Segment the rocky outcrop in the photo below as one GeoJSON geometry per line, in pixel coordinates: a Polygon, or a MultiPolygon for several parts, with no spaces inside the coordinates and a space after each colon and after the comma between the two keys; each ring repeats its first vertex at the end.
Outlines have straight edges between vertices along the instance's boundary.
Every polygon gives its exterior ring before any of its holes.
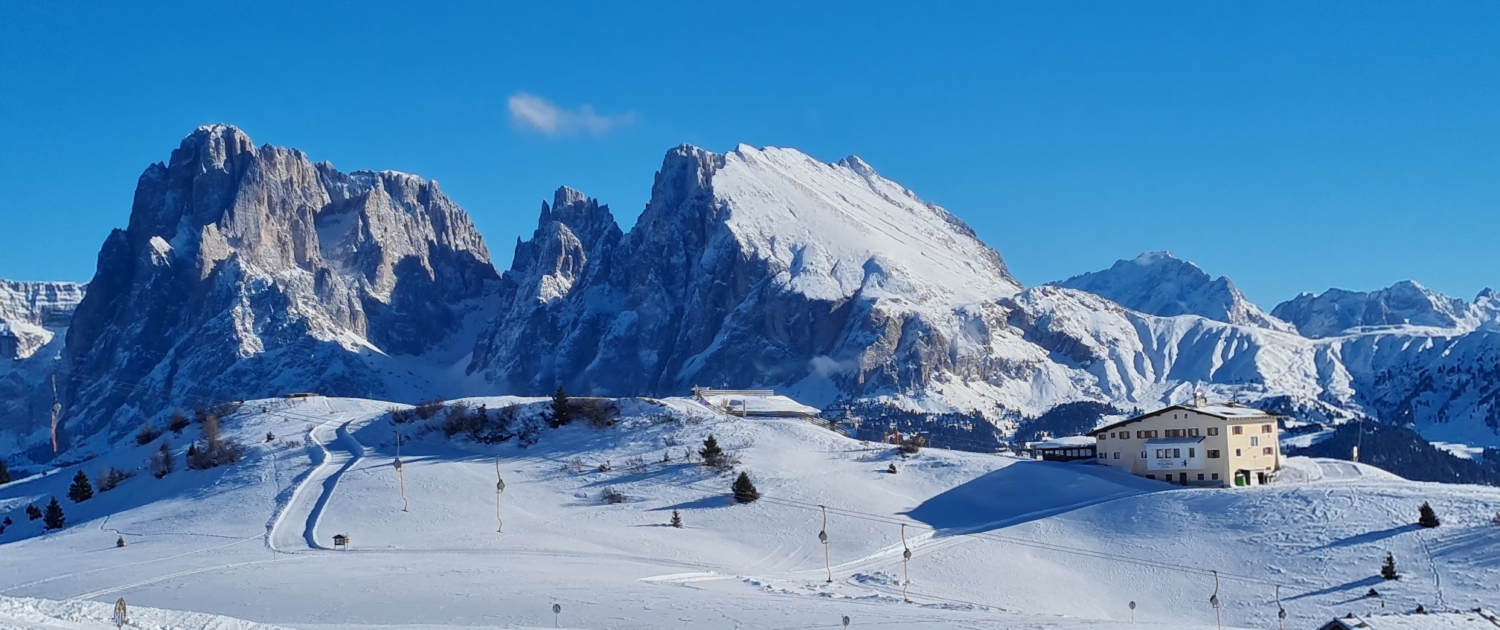
{"type": "Polygon", "coordinates": [[[466,343],[465,320],[491,307],[486,300],[496,280],[485,245],[465,212],[443,195],[436,183],[394,171],[341,173],[328,163],[313,164],[300,150],[254,145],[246,134],[230,125],[203,126],[183,140],[168,162],[151,165],[140,177],[128,226],[106,238],[88,294],[78,307],[66,344],[66,356],[73,369],[67,392],[65,429],[70,440],[106,436],[178,405],[202,405],[212,401],[279,394],[294,390],[369,397],[394,397],[411,388],[391,381],[403,358],[444,353],[447,345],[466,343]]]}

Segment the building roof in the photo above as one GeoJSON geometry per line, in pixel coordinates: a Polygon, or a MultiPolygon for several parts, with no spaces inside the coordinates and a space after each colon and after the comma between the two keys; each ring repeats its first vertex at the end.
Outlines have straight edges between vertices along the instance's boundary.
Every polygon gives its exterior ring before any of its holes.
{"type": "Polygon", "coordinates": [[[1274,415],[1262,410],[1229,403],[1202,406],[1186,405],[1173,405],[1094,429],[1088,435],[1098,435],[1107,431],[1168,412],[1176,410],[1196,412],[1226,420],[1234,420],[1258,418],[1275,417],[1274,415]]]}
{"type": "Polygon", "coordinates": [[[1349,616],[1337,618],[1324,625],[1320,630],[1497,630],[1500,626],[1500,617],[1483,609],[1470,612],[1447,612],[1368,615],[1361,617],[1349,616]]]}
{"type": "Polygon", "coordinates": [[[1030,446],[1034,449],[1055,449],[1096,447],[1096,439],[1089,436],[1069,436],[1067,437],[1054,438],[1034,443],[1030,446]]]}

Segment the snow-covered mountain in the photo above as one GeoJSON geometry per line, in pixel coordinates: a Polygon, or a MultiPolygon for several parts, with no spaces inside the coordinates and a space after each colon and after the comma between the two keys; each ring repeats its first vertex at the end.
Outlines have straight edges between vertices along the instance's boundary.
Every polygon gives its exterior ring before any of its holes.
{"type": "Polygon", "coordinates": [[[427,382],[407,358],[458,360],[473,343],[467,320],[486,317],[495,276],[485,245],[465,212],[441,193],[436,183],[395,171],[341,173],[328,163],[313,164],[300,150],[254,145],[245,133],[228,125],[201,126],[183,140],[168,162],[151,165],[140,177],[127,229],[113,231],[102,246],[96,273],[72,320],[64,355],[72,371],[66,392],[64,431],[68,443],[103,439],[177,406],[201,407],[216,401],[306,390],[403,399],[440,386],[427,382]]]}
{"type": "Polygon", "coordinates": [[[85,294],[83,285],[67,282],[23,282],[0,280],[0,453],[18,452],[28,444],[39,443],[50,435],[51,410],[54,400],[51,384],[52,378],[66,379],[66,363],[60,360],[65,337],[73,312],[85,294]]]}
{"type": "Polygon", "coordinates": [[[1303,334],[1310,337],[1329,337],[1357,328],[1412,326],[1457,329],[1468,329],[1500,320],[1500,301],[1489,288],[1479,294],[1474,303],[1436,293],[1409,279],[1377,291],[1359,292],[1333,288],[1321,294],[1304,293],[1275,307],[1272,314],[1291,323],[1303,334]]]}
{"type": "Polygon", "coordinates": [[[1139,312],[1161,316],[1196,315],[1221,322],[1287,332],[1296,332],[1293,326],[1267,313],[1250,301],[1225,277],[1212,278],[1194,263],[1176,258],[1168,251],[1146,252],[1131,260],[1120,260],[1108,269],[1079,275],[1052,284],[1096,294],[1139,312]]]}
{"type": "Polygon", "coordinates": [[[470,367],[505,392],[544,394],[560,383],[575,392],[622,395],[682,393],[695,385],[756,385],[788,388],[821,403],[838,396],[921,389],[952,373],[999,375],[983,341],[986,330],[1003,319],[994,301],[1021,291],[997,252],[982,244],[958,218],[878,174],[858,157],[828,165],[792,149],[740,147],[725,155],[683,145],[667,153],[645,211],[628,234],[619,232],[608,209],[572,190],[560,189],[530,241],[518,243],[515,263],[505,275],[501,298],[506,309],[481,338],[470,367]]]}
{"type": "Polygon", "coordinates": [[[694,386],[773,387],[820,407],[842,399],[876,399],[925,410],[1037,415],[1059,404],[1086,399],[1130,409],[1186,400],[1196,391],[1332,421],[1364,415],[1413,421],[1424,432],[1478,445],[1500,445],[1500,408],[1492,385],[1500,298],[1488,291],[1469,304],[1398,284],[1349,317],[1348,292],[1299,297],[1272,317],[1244,298],[1231,282],[1164,253],[1149,254],[1053,285],[1024,288],[1010,275],[1003,260],[956,217],[879,174],[858,157],[827,164],[793,149],[740,147],[723,155],[684,145],[667,152],[649,202],[631,232],[622,232],[608,207],[569,187],[558,189],[528,240],[518,240],[511,268],[498,276],[468,217],[428,181],[391,171],[343,174],[294,150],[255,146],[234,127],[209,125],[188,136],[167,164],[154,165],[142,176],[128,228],[112,233],[99,257],[98,273],[73,318],[62,361],[71,371],[64,394],[65,437],[106,439],[173,408],[305,390],[403,400],[481,392],[543,395],[561,384],[577,395],[682,395],[694,386]]]}

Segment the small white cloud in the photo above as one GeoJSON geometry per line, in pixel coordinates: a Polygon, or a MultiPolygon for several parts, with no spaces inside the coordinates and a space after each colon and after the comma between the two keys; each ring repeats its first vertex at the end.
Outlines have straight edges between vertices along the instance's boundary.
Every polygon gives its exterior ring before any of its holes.
{"type": "Polygon", "coordinates": [[[524,92],[517,92],[508,98],[508,106],[512,122],[520,127],[555,137],[585,133],[597,137],[633,123],[633,115],[628,113],[611,115],[598,114],[589,104],[571,110],[562,108],[547,99],[524,92]]]}

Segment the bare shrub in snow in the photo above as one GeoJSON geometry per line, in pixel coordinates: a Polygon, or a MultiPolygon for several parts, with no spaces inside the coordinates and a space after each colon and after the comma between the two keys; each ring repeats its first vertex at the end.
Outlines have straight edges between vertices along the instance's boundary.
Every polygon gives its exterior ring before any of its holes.
{"type": "Polygon", "coordinates": [[[148,419],[142,426],[136,435],[136,440],[139,445],[145,445],[150,443],[162,434],[161,430],[154,426],[148,419]]]}
{"type": "Polygon", "coordinates": [[[606,487],[601,490],[600,499],[606,503],[613,504],[625,503],[629,497],[624,492],[612,487],[606,487]]]}
{"type": "Polygon", "coordinates": [[[644,459],[640,457],[632,457],[626,461],[626,466],[627,470],[633,473],[640,474],[647,472],[647,465],[644,459]]]}
{"type": "Polygon", "coordinates": [[[619,405],[613,400],[605,398],[572,399],[569,404],[571,408],[573,417],[584,419],[592,428],[601,429],[610,427],[617,423],[620,413],[619,405]]]}
{"type": "Polygon", "coordinates": [[[172,414],[169,419],[167,427],[174,435],[180,435],[182,431],[190,425],[188,417],[179,410],[175,410],[172,414]]]}

